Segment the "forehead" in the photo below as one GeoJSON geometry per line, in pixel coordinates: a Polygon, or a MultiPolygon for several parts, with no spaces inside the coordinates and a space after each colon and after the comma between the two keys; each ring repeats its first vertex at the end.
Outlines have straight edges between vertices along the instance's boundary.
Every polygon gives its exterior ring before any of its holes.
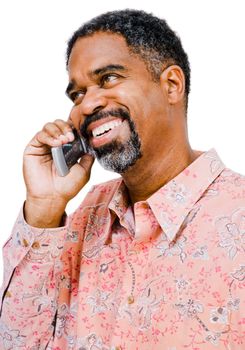
{"type": "Polygon", "coordinates": [[[68,64],[68,70],[70,77],[77,72],[83,70],[85,74],[86,70],[92,71],[109,64],[121,64],[127,68],[134,67],[134,68],[140,64],[145,65],[141,59],[136,55],[131,52],[128,47],[125,40],[121,35],[109,33],[98,32],[90,36],[78,39],[74,45],[73,49],[72,49],[68,64]]]}

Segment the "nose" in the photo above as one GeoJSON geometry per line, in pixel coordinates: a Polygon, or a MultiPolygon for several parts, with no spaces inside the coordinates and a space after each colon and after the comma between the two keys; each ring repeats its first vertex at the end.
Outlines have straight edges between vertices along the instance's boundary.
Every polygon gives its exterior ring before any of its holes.
{"type": "Polygon", "coordinates": [[[86,92],[80,104],[80,113],[85,117],[90,115],[106,107],[108,102],[107,99],[104,94],[103,90],[98,87],[89,87],[86,92]]]}
{"type": "Polygon", "coordinates": [[[93,87],[89,87],[84,95],[82,100],[78,105],[74,105],[71,111],[68,119],[74,127],[78,130],[80,130],[81,126],[86,118],[94,113],[98,112],[106,107],[108,103],[108,100],[103,91],[99,91],[99,88],[93,87]]]}

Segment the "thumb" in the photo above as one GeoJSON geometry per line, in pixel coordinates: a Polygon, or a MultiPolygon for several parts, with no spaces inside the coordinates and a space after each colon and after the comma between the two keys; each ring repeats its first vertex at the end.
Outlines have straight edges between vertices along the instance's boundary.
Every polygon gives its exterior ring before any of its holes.
{"type": "Polygon", "coordinates": [[[90,173],[91,169],[95,159],[91,154],[87,154],[87,153],[83,156],[82,156],[78,163],[84,170],[86,173],[90,173]]]}

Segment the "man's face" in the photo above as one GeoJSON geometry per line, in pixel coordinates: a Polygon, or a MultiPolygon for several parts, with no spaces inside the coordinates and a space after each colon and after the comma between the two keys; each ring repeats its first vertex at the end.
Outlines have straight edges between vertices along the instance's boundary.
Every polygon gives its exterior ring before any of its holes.
{"type": "Polygon", "coordinates": [[[136,55],[130,52],[123,37],[115,34],[97,33],[89,37],[78,39],[72,50],[68,66],[69,78],[70,82],[66,91],[74,103],[70,118],[75,128],[80,131],[100,162],[106,168],[121,173],[125,172],[141,158],[145,161],[155,152],[160,140],[164,137],[162,131],[167,127],[166,108],[166,99],[159,83],[154,82],[143,61],[136,55]]]}

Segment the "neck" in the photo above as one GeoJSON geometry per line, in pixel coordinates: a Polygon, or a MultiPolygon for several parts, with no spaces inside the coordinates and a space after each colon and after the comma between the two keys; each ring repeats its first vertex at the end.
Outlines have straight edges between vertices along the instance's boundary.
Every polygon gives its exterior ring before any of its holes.
{"type": "Polygon", "coordinates": [[[144,156],[136,162],[134,166],[122,176],[129,192],[132,203],[145,200],[148,198],[160,188],[171,180],[181,172],[199,156],[202,152],[195,151],[190,148],[189,143],[179,145],[176,144],[168,149],[160,155],[153,155],[146,160],[144,156]]]}

